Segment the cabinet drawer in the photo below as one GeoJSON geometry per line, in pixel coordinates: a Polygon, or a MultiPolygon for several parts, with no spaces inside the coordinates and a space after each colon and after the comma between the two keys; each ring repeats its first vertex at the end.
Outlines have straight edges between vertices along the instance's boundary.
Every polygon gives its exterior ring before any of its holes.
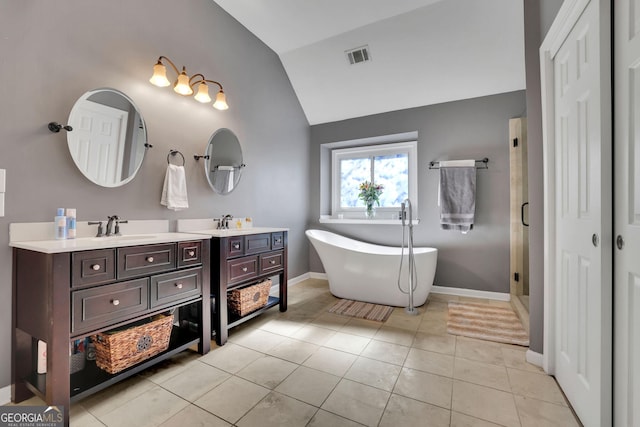
{"type": "Polygon", "coordinates": [[[274,272],[279,270],[283,268],[283,257],[284,255],[282,251],[260,255],[260,275],[265,273],[274,272]]]}
{"type": "Polygon", "coordinates": [[[202,260],[201,257],[202,241],[197,241],[195,242],[182,242],[178,243],[178,267],[184,267],[188,266],[201,264],[202,260]]]}
{"type": "Polygon", "coordinates": [[[243,237],[239,236],[233,236],[235,237],[230,237],[225,240],[226,244],[226,258],[236,257],[244,254],[244,241],[243,237]]]}
{"type": "Polygon", "coordinates": [[[196,268],[187,270],[155,276],[151,277],[151,287],[150,302],[151,308],[154,308],[180,301],[201,296],[202,290],[202,268],[196,268]]]}
{"type": "Polygon", "coordinates": [[[284,247],[284,233],[282,232],[278,232],[276,233],[272,233],[272,244],[271,249],[275,250],[278,249],[283,249],[284,247]]]}
{"type": "Polygon", "coordinates": [[[115,266],[115,249],[106,249],[104,250],[97,250],[82,252],[77,252],[72,254],[72,274],[71,287],[77,287],[106,283],[115,280],[116,275],[115,266]]]}
{"type": "Polygon", "coordinates": [[[72,333],[79,333],[101,328],[126,319],[134,315],[143,313],[148,310],[149,278],[143,278],[125,282],[91,288],[72,292],[72,333]]]}
{"type": "Polygon", "coordinates": [[[249,235],[245,237],[245,254],[255,254],[270,251],[271,249],[271,234],[263,234],[249,235]]]}
{"type": "Polygon", "coordinates": [[[147,245],[148,246],[117,248],[118,269],[117,274],[119,278],[126,278],[139,276],[171,270],[176,268],[176,243],[169,244],[147,245]]]}
{"type": "Polygon", "coordinates": [[[254,277],[257,277],[258,273],[258,256],[246,257],[227,261],[227,279],[228,283],[237,282],[254,277]]]}

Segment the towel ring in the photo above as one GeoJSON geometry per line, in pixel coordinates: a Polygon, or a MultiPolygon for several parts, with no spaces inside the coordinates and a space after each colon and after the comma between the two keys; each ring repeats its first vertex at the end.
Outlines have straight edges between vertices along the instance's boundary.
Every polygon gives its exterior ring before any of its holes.
{"type": "Polygon", "coordinates": [[[170,150],[168,155],[167,156],[167,163],[170,164],[171,164],[170,160],[170,156],[174,156],[177,154],[179,154],[181,156],[182,160],[182,166],[185,166],[185,160],[184,156],[180,151],[171,149],[173,150],[170,150]]]}

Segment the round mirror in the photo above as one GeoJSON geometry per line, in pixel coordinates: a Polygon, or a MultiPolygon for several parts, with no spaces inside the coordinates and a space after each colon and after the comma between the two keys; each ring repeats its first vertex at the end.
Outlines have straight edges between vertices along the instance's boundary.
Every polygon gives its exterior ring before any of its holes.
{"type": "Polygon", "coordinates": [[[237,137],[231,130],[225,128],[221,128],[212,135],[209,141],[206,152],[205,171],[208,181],[211,187],[216,193],[224,195],[229,193],[235,189],[240,180],[242,168],[244,167],[241,147],[237,137]]]}
{"type": "Polygon", "coordinates": [[[87,178],[96,184],[106,187],[118,187],[132,180],[142,163],[147,146],[147,138],[146,127],[142,116],[131,99],[122,92],[112,89],[97,89],[86,93],[76,101],[71,111],[68,122],[74,129],[67,133],[69,151],[77,167],[87,178]]]}

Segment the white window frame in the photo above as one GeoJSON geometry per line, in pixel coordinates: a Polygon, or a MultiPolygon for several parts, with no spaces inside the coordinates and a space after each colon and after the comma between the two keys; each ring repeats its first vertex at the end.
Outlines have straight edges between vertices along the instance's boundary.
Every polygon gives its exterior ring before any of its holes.
{"type": "MultiPolygon", "coordinates": [[[[366,157],[396,154],[408,154],[408,196],[412,203],[413,213],[414,218],[418,217],[417,209],[418,205],[417,176],[417,141],[402,142],[386,144],[361,146],[335,149],[332,150],[331,173],[332,179],[331,192],[332,218],[362,218],[365,211],[365,207],[341,209],[340,204],[341,192],[340,183],[340,160],[346,158],[366,157]]],[[[393,207],[385,208],[383,207],[376,207],[376,219],[384,220],[391,219],[398,219],[399,207],[393,207]]]]}

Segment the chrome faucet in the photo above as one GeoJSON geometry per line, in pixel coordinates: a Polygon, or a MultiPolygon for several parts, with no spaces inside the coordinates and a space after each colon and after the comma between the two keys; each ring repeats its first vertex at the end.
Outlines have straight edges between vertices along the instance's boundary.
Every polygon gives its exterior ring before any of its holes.
{"type": "Polygon", "coordinates": [[[103,225],[102,221],[90,221],[89,220],[88,225],[98,225],[98,230],[96,236],[97,237],[102,237],[104,236],[103,231],[103,225]]]}
{"type": "Polygon", "coordinates": [[[121,220],[117,215],[113,215],[108,217],[108,223],[107,221],[105,236],[109,236],[113,235],[117,236],[121,235],[120,230],[119,224],[124,223],[128,223],[128,221],[126,220],[121,220]],[[115,226],[112,233],[112,228],[115,221],[115,226]]]}
{"type": "Polygon", "coordinates": [[[218,220],[218,229],[229,229],[229,220],[234,218],[233,217],[233,216],[229,214],[225,215],[218,220]]]}

